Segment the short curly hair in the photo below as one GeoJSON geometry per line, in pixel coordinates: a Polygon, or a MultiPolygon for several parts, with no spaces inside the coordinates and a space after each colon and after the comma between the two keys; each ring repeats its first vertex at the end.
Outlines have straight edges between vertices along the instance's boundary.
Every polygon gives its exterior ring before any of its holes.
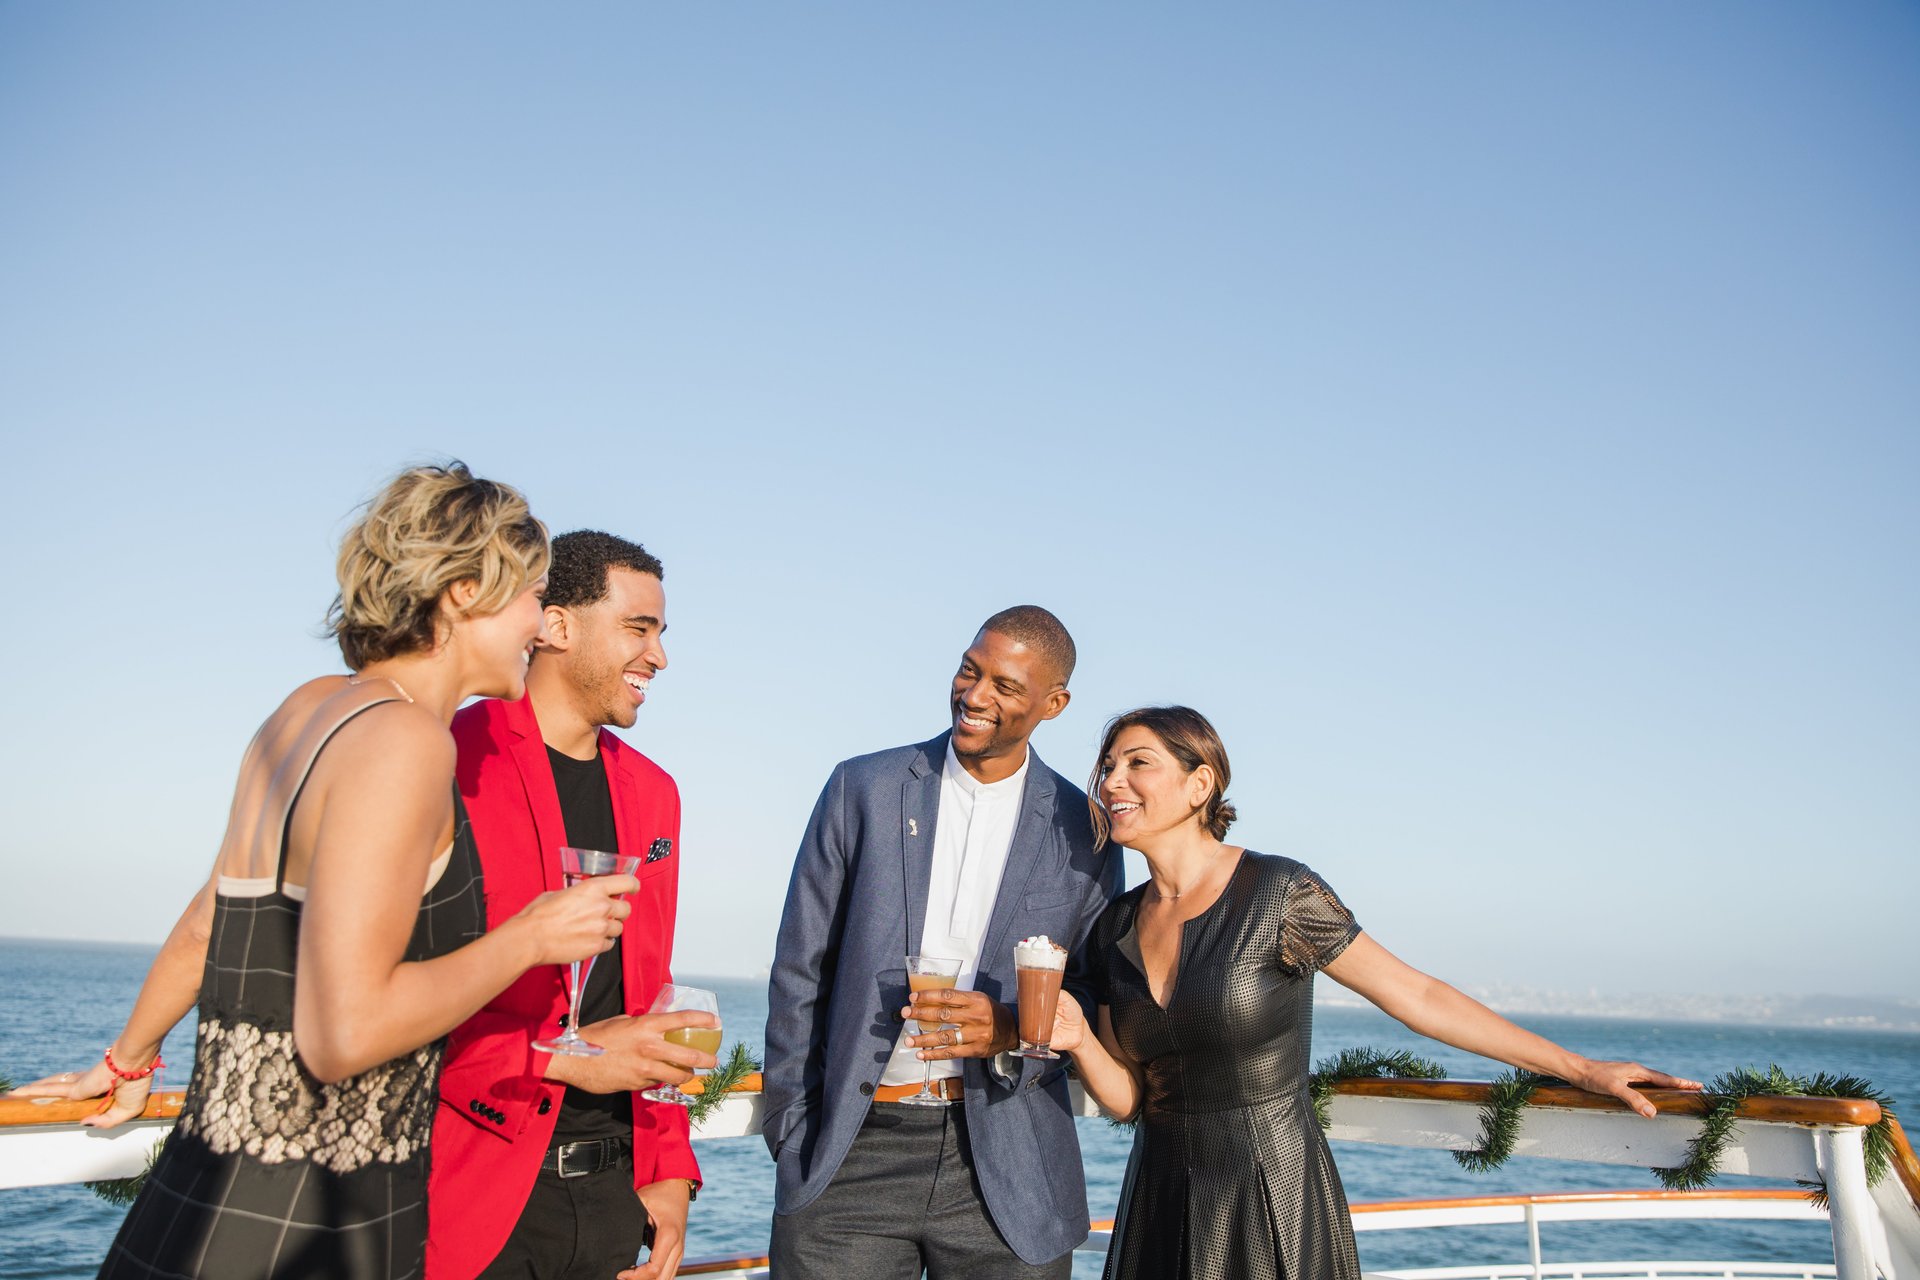
{"type": "Polygon", "coordinates": [[[548,568],[547,528],[531,514],[525,496],[511,486],[477,477],[460,461],[405,468],[365,505],[364,513],[341,541],[336,568],[339,591],[328,613],[328,632],[336,639],[348,667],[356,671],[374,662],[427,649],[436,643],[440,599],[455,582],[474,581],[479,587],[469,615],[496,613],[548,568]]]}
{"type": "Polygon", "coordinates": [[[980,632],[996,632],[1039,653],[1053,668],[1061,688],[1069,684],[1077,659],[1076,647],[1065,625],[1049,610],[1037,605],[1017,605],[1002,610],[987,619],[979,628],[980,632]]]}
{"type": "Polygon", "coordinates": [[[599,530],[577,530],[558,535],[553,540],[546,605],[573,608],[595,603],[609,595],[609,570],[618,567],[665,579],[661,561],[639,544],[599,530]]]}

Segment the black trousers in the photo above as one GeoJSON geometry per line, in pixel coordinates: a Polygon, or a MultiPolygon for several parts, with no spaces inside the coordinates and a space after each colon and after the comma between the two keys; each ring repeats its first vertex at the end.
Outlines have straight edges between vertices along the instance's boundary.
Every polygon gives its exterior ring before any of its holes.
{"type": "MultiPolygon", "coordinates": [[[[1069,1280],[1072,1268],[1072,1252],[1038,1266],[1023,1262],[1003,1240],[987,1212],[973,1168],[962,1105],[935,1108],[876,1103],[830,1185],[812,1203],[789,1215],[775,1215],[770,1253],[773,1280],[913,1280],[924,1273],[930,1280],[1069,1280]]],[[[1045,1178],[1046,1170],[1033,1170],[1034,1178],[1045,1178]]]]}
{"type": "Polygon", "coordinates": [[[618,1271],[633,1267],[640,1252],[648,1218],[633,1186],[634,1169],[630,1153],[616,1164],[589,1175],[563,1179],[556,1173],[543,1170],[537,1178],[527,1204],[501,1252],[482,1272],[479,1280],[611,1280],[618,1271]]]}

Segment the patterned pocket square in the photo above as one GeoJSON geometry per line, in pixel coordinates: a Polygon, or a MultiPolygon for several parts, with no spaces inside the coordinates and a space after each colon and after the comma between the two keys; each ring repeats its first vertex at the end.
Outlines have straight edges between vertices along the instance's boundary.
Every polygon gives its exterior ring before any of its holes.
{"type": "Polygon", "coordinates": [[[663,837],[653,841],[645,858],[645,863],[650,864],[668,857],[672,851],[672,839],[663,837]]]}

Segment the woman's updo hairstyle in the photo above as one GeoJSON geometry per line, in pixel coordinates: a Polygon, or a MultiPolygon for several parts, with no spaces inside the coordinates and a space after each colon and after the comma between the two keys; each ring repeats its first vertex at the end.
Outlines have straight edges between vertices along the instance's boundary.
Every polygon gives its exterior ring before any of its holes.
{"type": "Polygon", "coordinates": [[[357,671],[374,662],[431,648],[436,642],[440,599],[454,583],[471,579],[479,588],[468,615],[496,613],[547,569],[549,553],[546,527],[532,515],[523,494],[508,485],[475,477],[462,462],[406,468],[367,503],[363,517],[348,531],[341,544],[336,569],[339,592],[328,614],[328,632],[337,640],[348,667],[357,671]]]}
{"type": "Polygon", "coordinates": [[[1098,795],[1104,766],[1120,733],[1131,727],[1142,727],[1154,734],[1187,774],[1205,764],[1213,772],[1214,787],[1199,809],[1202,824],[1216,840],[1222,839],[1237,816],[1236,808],[1224,797],[1231,775],[1225,746],[1210,722],[1199,712],[1186,706],[1141,707],[1114,717],[1107,723],[1087,791],[1096,849],[1106,845],[1111,823],[1098,795]]]}

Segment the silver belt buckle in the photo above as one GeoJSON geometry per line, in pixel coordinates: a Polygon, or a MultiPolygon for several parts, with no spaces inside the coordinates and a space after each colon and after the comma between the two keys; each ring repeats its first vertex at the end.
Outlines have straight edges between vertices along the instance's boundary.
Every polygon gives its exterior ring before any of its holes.
{"type": "Polygon", "coordinates": [[[568,1166],[569,1156],[582,1147],[593,1147],[598,1154],[601,1144],[597,1142],[567,1143],[558,1148],[556,1154],[556,1171],[559,1178],[566,1179],[587,1176],[596,1171],[595,1167],[584,1167],[570,1170],[568,1166]]]}

